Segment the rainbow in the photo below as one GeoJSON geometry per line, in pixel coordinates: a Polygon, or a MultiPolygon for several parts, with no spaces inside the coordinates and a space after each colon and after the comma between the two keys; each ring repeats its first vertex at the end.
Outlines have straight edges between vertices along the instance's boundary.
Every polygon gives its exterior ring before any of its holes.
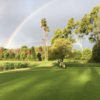
{"type": "Polygon", "coordinates": [[[5,47],[8,48],[10,47],[11,43],[15,37],[17,33],[29,20],[40,12],[44,9],[45,9],[52,4],[56,2],[54,1],[58,1],[57,0],[53,0],[49,2],[44,5],[36,10],[36,11],[31,13],[28,17],[23,20],[15,30],[7,41],[7,43],[5,47]]]}

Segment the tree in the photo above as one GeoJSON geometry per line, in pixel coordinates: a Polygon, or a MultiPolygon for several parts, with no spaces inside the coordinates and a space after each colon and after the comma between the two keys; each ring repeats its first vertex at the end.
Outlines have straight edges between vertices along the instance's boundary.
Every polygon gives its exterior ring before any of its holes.
{"type": "Polygon", "coordinates": [[[96,62],[99,62],[100,64],[100,41],[94,45],[92,52],[92,60],[96,62]]]}
{"type": "Polygon", "coordinates": [[[23,46],[19,49],[23,50],[27,50],[29,48],[27,46],[23,46]]]}
{"type": "Polygon", "coordinates": [[[32,46],[29,50],[28,54],[31,56],[31,59],[36,60],[36,54],[34,46],[33,48],[32,46]]]}
{"type": "Polygon", "coordinates": [[[92,50],[88,48],[84,49],[83,52],[82,59],[84,60],[88,60],[89,61],[91,59],[92,55],[92,50]]]}
{"type": "Polygon", "coordinates": [[[53,37],[51,41],[51,44],[53,44],[55,40],[59,38],[63,38],[64,37],[63,30],[61,29],[57,29],[55,32],[53,37]]]}
{"type": "Polygon", "coordinates": [[[42,61],[41,53],[38,52],[37,57],[39,61],[42,61]]]}
{"type": "Polygon", "coordinates": [[[80,22],[76,24],[76,33],[79,33],[81,37],[85,37],[83,36],[88,35],[89,36],[89,40],[92,42],[98,42],[100,39],[100,6],[96,6],[96,8],[95,6],[89,14],[85,14],[81,20],[82,21],[78,21],[80,22]]]}
{"type": "Polygon", "coordinates": [[[15,53],[15,58],[16,60],[20,60],[20,54],[18,52],[16,55],[15,53]]]}
{"type": "Polygon", "coordinates": [[[75,60],[80,60],[82,57],[82,52],[79,50],[74,50],[72,54],[72,58],[77,59],[75,60]]]}
{"type": "Polygon", "coordinates": [[[9,50],[9,59],[15,59],[15,53],[14,52],[10,52],[9,50]]]}
{"type": "Polygon", "coordinates": [[[97,56],[96,57],[94,53],[98,54],[95,52],[100,52],[97,50],[99,50],[100,36],[100,6],[96,6],[96,8],[95,6],[89,14],[85,14],[85,15],[81,20],[76,26],[77,26],[76,29],[76,33],[80,34],[78,35],[82,37],[87,36],[89,37],[90,42],[95,43],[95,46],[93,48],[93,53],[92,51],[93,55],[93,58],[94,60],[99,58],[97,56]],[[99,49],[94,49],[97,48],[99,49]],[[97,46],[98,44],[98,48],[97,46]]]}
{"type": "Polygon", "coordinates": [[[73,42],[75,42],[75,41],[72,36],[73,35],[73,31],[75,27],[75,23],[74,18],[70,18],[68,21],[68,22],[65,28],[61,29],[57,29],[54,34],[53,39],[52,37],[51,43],[53,44],[56,39],[60,38],[64,38],[68,39],[73,42]]]}
{"type": "Polygon", "coordinates": [[[4,52],[4,59],[9,59],[9,53],[6,49],[4,52]]]}
{"type": "Polygon", "coordinates": [[[55,32],[51,42],[52,46],[53,47],[49,49],[51,50],[49,50],[51,54],[50,57],[51,60],[52,58],[55,59],[59,59],[63,61],[64,58],[69,56],[70,58],[70,54],[73,54],[71,53],[72,45],[75,41],[72,35],[73,35],[73,31],[75,27],[75,25],[74,18],[70,18],[68,21],[68,22],[65,28],[61,29],[57,29],[55,32]],[[70,47],[69,45],[70,43],[70,47]]]}
{"type": "Polygon", "coordinates": [[[0,59],[1,61],[4,57],[3,53],[5,49],[2,47],[0,49],[0,59]]]}
{"type": "Polygon", "coordinates": [[[93,30],[91,35],[89,39],[91,39],[89,40],[97,43],[99,40],[100,42],[100,6],[97,6],[93,8],[90,14],[90,19],[91,23],[93,26],[93,30]]]}
{"type": "Polygon", "coordinates": [[[74,18],[70,18],[68,21],[67,25],[66,26],[63,30],[64,36],[66,38],[70,37],[71,39],[73,32],[73,31],[75,27],[75,23],[74,18]]]}
{"type": "Polygon", "coordinates": [[[27,57],[29,49],[27,46],[22,46],[20,49],[20,58],[21,60],[25,60],[27,57]]]}
{"type": "Polygon", "coordinates": [[[45,18],[42,18],[41,21],[41,27],[44,31],[44,41],[45,45],[44,43],[45,47],[45,60],[48,60],[48,36],[49,28],[47,24],[47,22],[45,18]]]}
{"type": "Polygon", "coordinates": [[[59,59],[63,61],[67,53],[68,55],[72,50],[72,42],[70,40],[62,38],[57,38],[59,39],[56,39],[52,46],[53,52],[54,57],[55,55],[55,59],[58,59],[59,61],[59,59]]]}

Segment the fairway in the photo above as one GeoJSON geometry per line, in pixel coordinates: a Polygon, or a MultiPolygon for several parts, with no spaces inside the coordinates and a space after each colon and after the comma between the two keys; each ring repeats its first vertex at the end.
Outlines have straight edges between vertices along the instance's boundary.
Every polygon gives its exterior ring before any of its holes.
{"type": "Polygon", "coordinates": [[[34,70],[34,69],[16,72],[12,72],[2,73],[0,75],[0,100],[100,100],[100,68],[98,67],[90,67],[92,68],[84,67],[68,67],[70,68],[58,70],[54,69],[48,69],[42,70],[38,69],[34,70]]]}
{"type": "Polygon", "coordinates": [[[100,0],[58,0],[0,0],[0,100],[100,100],[100,4],[100,0]]]}

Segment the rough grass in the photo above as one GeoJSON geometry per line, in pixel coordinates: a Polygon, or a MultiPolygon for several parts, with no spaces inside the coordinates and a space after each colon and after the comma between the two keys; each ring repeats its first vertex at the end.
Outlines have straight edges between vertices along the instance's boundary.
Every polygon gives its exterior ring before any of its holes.
{"type": "Polygon", "coordinates": [[[57,66],[54,61],[53,63],[50,62],[45,64],[45,63],[38,62],[40,63],[33,63],[33,62],[30,64],[34,65],[31,70],[24,71],[18,72],[13,72],[1,73],[0,76],[0,100],[100,100],[100,71],[99,64],[84,64],[83,68],[81,64],[79,64],[67,63],[69,67],[66,69],[61,69],[59,70],[54,67],[55,66],[57,66]],[[43,70],[40,70],[40,68],[42,69],[43,67],[43,70]],[[44,66],[46,70],[44,70],[44,66]],[[53,65],[54,68],[52,68],[53,65]],[[96,67],[97,66],[99,67],[96,67]],[[35,68],[37,69],[34,69],[35,68]]]}

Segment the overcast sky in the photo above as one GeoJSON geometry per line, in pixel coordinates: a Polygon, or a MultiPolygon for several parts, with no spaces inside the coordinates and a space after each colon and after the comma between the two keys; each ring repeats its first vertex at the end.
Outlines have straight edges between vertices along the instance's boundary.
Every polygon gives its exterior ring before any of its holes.
{"type": "MultiPolygon", "coordinates": [[[[13,48],[18,47],[24,45],[32,46],[33,45],[41,45],[42,43],[43,36],[43,32],[40,26],[40,19],[44,17],[47,19],[49,27],[50,27],[49,40],[50,40],[56,28],[60,28],[64,27],[67,23],[68,19],[72,17],[76,19],[81,19],[81,18],[84,14],[89,12],[91,9],[97,5],[100,5],[100,0],[0,0],[0,46],[7,46],[13,48]]],[[[86,47],[91,47],[91,44],[87,43],[83,43],[83,46],[86,47]]]]}

